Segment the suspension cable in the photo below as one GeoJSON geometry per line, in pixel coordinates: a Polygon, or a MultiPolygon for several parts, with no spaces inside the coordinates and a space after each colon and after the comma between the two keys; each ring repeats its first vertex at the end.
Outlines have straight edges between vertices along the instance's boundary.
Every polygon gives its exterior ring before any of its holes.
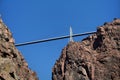
{"type": "MultiPolygon", "coordinates": [[[[33,44],[45,42],[57,40],[68,38],[70,38],[70,35],[66,35],[66,36],[55,37],[46,39],[38,40],[27,42],[16,44],[15,45],[16,47],[21,46],[23,46],[33,44]]],[[[76,34],[73,34],[72,37],[75,37],[87,35],[96,33],[96,31],[91,31],[93,32],[88,32],[76,34]]]]}

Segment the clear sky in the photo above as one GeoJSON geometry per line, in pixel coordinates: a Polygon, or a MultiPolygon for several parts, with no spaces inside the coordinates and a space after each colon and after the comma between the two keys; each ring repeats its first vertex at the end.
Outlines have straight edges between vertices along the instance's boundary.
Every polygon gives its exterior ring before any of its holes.
{"type": "MultiPolygon", "coordinates": [[[[0,0],[0,13],[2,16],[4,22],[9,28],[13,34],[13,36],[15,39],[16,43],[18,43],[35,40],[42,39],[59,36],[66,35],[70,34],[69,33],[69,27],[72,26],[73,32],[74,33],[81,33],[89,31],[95,31],[97,27],[101,25],[105,22],[109,22],[113,20],[113,18],[120,18],[120,0],[0,0]]],[[[63,39],[65,40],[61,40],[50,42],[37,44],[19,47],[18,48],[20,52],[21,52],[28,63],[30,68],[35,71],[40,79],[41,80],[51,80],[52,68],[55,62],[59,57],[62,50],[66,45],[67,44],[69,39],[63,39]]],[[[74,38],[74,41],[79,41],[84,37],[76,37],[78,38],[74,38]]]]}

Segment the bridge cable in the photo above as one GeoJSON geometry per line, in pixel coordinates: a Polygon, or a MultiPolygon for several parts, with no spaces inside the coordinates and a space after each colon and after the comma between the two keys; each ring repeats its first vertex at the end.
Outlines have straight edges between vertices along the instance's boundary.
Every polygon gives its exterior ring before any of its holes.
{"type": "MultiPolygon", "coordinates": [[[[16,47],[28,45],[33,44],[45,42],[57,40],[68,38],[70,38],[70,35],[66,35],[66,36],[55,37],[46,39],[38,40],[27,42],[16,44],[15,45],[16,47]]],[[[94,31],[90,32],[88,32],[76,34],[73,34],[72,37],[75,37],[87,35],[97,33],[94,31]]]]}

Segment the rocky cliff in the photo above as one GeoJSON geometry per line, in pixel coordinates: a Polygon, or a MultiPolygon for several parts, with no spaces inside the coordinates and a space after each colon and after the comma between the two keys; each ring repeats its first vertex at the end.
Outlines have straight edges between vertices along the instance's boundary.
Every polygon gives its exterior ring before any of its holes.
{"type": "Polygon", "coordinates": [[[112,21],[114,22],[106,23],[98,28],[96,33],[84,39],[80,42],[70,42],[62,51],[62,53],[60,57],[56,62],[53,68],[52,75],[52,80],[120,80],[120,19],[116,19],[112,21]]]}
{"type": "Polygon", "coordinates": [[[21,54],[16,48],[14,44],[14,38],[13,40],[12,35],[8,28],[5,26],[1,19],[0,20],[0,80],[38,80],[37,76],[36,78],[36,73],[32,71],[28,68],[28,65],[21,54]]]}

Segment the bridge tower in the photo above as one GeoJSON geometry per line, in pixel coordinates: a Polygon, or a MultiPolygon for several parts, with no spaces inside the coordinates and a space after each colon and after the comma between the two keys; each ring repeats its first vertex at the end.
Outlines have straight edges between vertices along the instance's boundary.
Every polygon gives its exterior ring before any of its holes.
{"type": "Polygon", "coordinates": [[[70,42],[73,42],[73,36],[72,27],[70,25],[70,42]]]}

